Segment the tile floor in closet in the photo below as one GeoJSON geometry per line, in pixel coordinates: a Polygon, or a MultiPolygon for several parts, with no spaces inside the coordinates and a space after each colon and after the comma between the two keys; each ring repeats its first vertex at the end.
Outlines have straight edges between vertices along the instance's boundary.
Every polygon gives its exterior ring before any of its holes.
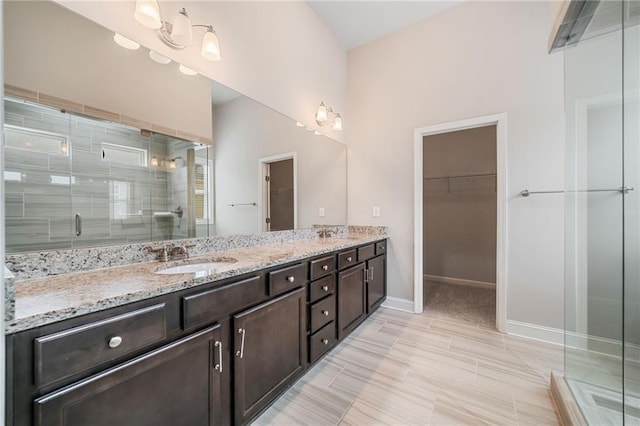
{"type": "Polygon", "coordinates": [[[525,425],[559,424],[548,391],[550,370],[562,371],[562,347],[505,335],[480,322],[456,319],[441,313],[426,313],[417,315],[381,308],[315,366],[255,421],[255,425],[347,425],[398,424],[447,425],[488,424],[525,425]]]}

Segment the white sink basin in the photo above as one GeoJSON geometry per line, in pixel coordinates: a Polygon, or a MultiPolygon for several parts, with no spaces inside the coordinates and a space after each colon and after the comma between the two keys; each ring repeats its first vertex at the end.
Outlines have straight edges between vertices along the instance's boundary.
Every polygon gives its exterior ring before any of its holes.
{"type": "Polygon", "coordinates": [[[155,274],[194,274],[196,278],[211,275],[233,264],[235,262],[224,261],[219,262],[208,262],[204,263],[188,264],[157,270],[155,274]]]}

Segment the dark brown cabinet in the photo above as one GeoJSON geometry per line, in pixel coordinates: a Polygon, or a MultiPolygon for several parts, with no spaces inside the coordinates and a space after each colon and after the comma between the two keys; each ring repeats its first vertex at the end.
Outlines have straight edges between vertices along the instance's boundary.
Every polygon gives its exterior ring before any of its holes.
{"type": "Polygon", "coordinates": [[[373,258],[367,261],[366,275],[367,287],[367,313],[371,313],[381,305],[385,298],[386,294],[386,256],[382,255],[373,258]]]}
{"type": "Polygon", "coordinates": [[[374,242],[210,283],[12,334],[7,336],[7,425],[16,426],[189,425],[248,424],[304,373],[310,363],[317,362],[382,303],[386,295],[386,239],[374,242]]]}
{"type": "Polygon", "coordinates": [[[338,339],[341,339],[361,323],[367,315],[366,300],[365,263],[361,263],[351,268],[340,272],[338,276],[338,339]]]}
{"type": "Polygon", "coordinates": [[[306,326],[306,288],[301,288],[234,316],[234,366],[235,422],[243,425],[269,404],[305,370],[307,355],[306,326]]]}
{"type": "Polygon", "coordinates": [[[135,425],[140,426],[175,425],[217,425],[221,416],[221,372],[228,367],[221,362],[222,344],[220,326],[215,326],[194,334],[88,378],[36,399],[34,405],[34,425],[87,426],[135,425]]]}

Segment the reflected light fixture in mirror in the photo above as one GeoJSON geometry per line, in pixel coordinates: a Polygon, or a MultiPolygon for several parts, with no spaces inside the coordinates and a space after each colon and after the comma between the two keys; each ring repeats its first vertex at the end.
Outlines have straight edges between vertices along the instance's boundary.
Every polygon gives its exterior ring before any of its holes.
{"type": "Polygon", "coordinates": [[[194,76],[198,74],[197,72],[181,64],[180,63],[179,68],[180,72],[188,76],[194,76]]]}
{"type": "Polygon", "coordinates": [[[162,19],[159,6],[156,0],[137,0],[134,16],[138,23],[148,28],[156,30],[158,37],[168,46],[174,49],[182,49],[193,45],[193,27],[200,27],[207,28],[202,40],[200,54],[205,59],[211,61],[219,61],[221,57],[219,42],[212,25],[193,25],[189,17],[185,8],[181,8],[173,19],[173,22],[169,22],[162,19]]]}
{"type": "Polygon", "coordinates": [[[343,122],[340,114],[336,112],[330,107],[325,106],[324,102],[321,102],[317,110],[315,115],[315,119],[318,125],[322,126],[327,125],[331,125],[332,129],[336,131],[341,131],[343,128],[343,122]],[[332,118],[332,120],[329,119],[332,118]]]}
{"type": "Polygon", "coordinates": [[[115,33],[113,38],[116,43],[120,46],[126,49],[132,50],[136,50],[140,48],[140,44],[121,35],[122,34],[115,33]]]}

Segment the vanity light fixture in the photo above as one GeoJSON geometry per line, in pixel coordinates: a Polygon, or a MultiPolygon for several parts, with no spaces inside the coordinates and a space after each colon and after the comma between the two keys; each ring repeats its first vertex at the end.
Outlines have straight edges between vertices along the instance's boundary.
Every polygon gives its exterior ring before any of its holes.
{"type": "Polygon", "coordinates": [[[330,107],[325,106],[324,102],[321,102],[317,110],[315,115],[315,119],[318,125],[322,126],[327,125],[331,125],[332,129],[336,131],[341,131],[343,128],[343,122],[340,114],[336,112],[330,107]],[[329,119],[332,118],[332,120],[329,119]]]}
{"type": "Polygon", "coordinates": [[[166,21],[161,18],[159,6],[157,0],[137,0],[134,16],[138,23],[148,28],[155,30],[159,38],[168,46],[174,49],[182,49],[193,45],[193,28],[198,27],[206,28],[206,32],[202,38],[200,55],[205,59],[211,61],[219,61],[221,57],[219,42],[214,30],[211,25],[192,24],[185,8],[181,8],[176,15],[172,22],[166,21]]]}
{"type": "Polygon", "coordinates": [[[136,50],[140,48],[140,44],[132,40],[125,37],[118,33],[115,33],[113,39],[115,43],[124,48],[130,50],[136,50]]]}

